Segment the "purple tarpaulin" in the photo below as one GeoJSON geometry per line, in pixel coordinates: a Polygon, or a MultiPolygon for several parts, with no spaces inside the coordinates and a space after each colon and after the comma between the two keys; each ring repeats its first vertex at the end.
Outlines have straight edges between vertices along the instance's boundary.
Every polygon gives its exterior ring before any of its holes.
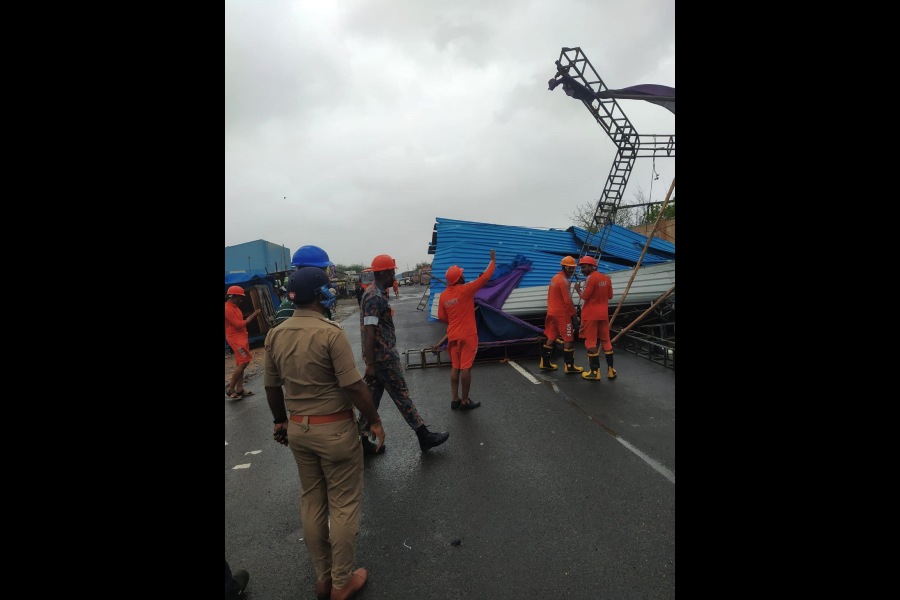
{"type": "Polygon", "coordinates": [[[480,289],[475,294],[475,300],[500,310],[513,289],[517,287],[524,274],[532,268],[532,262],[519,253],[509,265],[496,265],[495,270],[502,273],[498,278],[497,273],[480,289]]]}
{"type": "Polygon", "coordinates": [[[675,115],[675,88],[653,84],[643,84],[619,89],[609,89],[605,91],[595,92],[596,98],[631,99],[644,100],[666,108],[675,115]]]}

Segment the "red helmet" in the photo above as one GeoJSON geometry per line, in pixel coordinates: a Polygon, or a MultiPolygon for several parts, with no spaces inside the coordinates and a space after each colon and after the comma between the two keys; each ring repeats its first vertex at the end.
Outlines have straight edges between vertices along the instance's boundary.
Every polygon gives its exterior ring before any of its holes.
{"type": "Polygon", "coordinates": [[[588,265],[597,266],[597,260],[592,257],[588,256],[584,256],[579,260],[578,264],[581,265],[587,264],[588,265]]]}
{"type": "Polygon", "coordinates": [[[227,291],[227,295],[231,296],[232,295],[245,296],[245,292],[244,289],[236,285],[234,285],[229,287],[227,291]]]}
{"type": "Polygon", "coordinates": [[[445,277],[448,285],[452,285],[456,283],[463,275],[464,269],[456,265],[452,265],[446,272],[445,277]]]}
{"type": "Polygon", "coordinates": [[[560,264],[563,266],[571,267],[575,267],[576,263],[575,259],[571,256],[567,256],[562,259],[560,264]]]}
{"type": "Polygon", "coordinates": [[[375,257],[372,262],[371,267],[372,271],[376,272],[395,269],[397,268],[395,260],[390,255],[383,254],[375,257]]]}

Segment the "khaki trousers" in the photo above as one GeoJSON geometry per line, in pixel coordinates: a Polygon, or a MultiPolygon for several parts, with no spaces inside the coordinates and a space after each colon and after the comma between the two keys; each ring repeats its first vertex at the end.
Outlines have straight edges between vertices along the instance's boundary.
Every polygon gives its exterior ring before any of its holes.
{"type": "Polygon", "coordinates": [[[319,581],[332,580],[333,586],[343,588],[348,584],[355,561],[355,546],[360,523],[363,479],[363,453],[355,420],[351,418],[331,423],[313,425],[288,421],[288,442],[298,467],[301,485],[300,516],[305,542],[319,581]]]}

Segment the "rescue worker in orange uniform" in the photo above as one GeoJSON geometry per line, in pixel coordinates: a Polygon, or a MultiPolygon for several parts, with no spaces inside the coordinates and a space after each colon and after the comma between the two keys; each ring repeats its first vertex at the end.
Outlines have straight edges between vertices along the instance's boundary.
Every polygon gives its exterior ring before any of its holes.
{"type": "Polygon", "coordinates": [[[596,258],[584,255],[579,262],[582,274],[586,279],[583,291],[576,281],[575,288],[583,302],[579,337],[584,339],[591,370],[581,374],[584,379],[601,380],[598,345],[598,339],[603,348],[608,369],[609,380],[616,378],[616,371],[613,367],[613,351],[610,339],[608,312],[608,303],[613,295],[611,280],[607,275],[598,271],[596,258]]]}
{"type": "Polygon", "coordinates": [[[561,271],[552,278],[548,288],[547,307],[547,314],[545,319],[544,334],[547,339],[543,347],[540,363],[540,370],[557,370],[557,365],[552,363],[556,339],[561,337],[564,344],[563,352],[566,374],[579,373],[584,371],[583,367],[574,366],[574,345],[575,333],[572,320],[576,313],[576,309],[572,301],[569,280],[575,272],[576,262],[572,256],[565,256],[561,262],[561,271]]]}
{"type": "Polygon", "coordinates": [[[451,359],[451,409],[471,410],[480,406],[482,402],[473,402],[469,397],[471,381],[471,371],[478,348],[478,339],[474,300],[475,293],[487,283],[495,271],[495,251],[490,249],[490,264],[479,277],[470,283],[466,283],[463,274],[463,269],[454,264],[447,269],[445,276],[447,287],[440,295],[438,311],[438,319],[447,324],[448,353],[451,359]],[[458,394],[461,381],[462,395],[458,394]]]}
{"type": "Polygon", "coordinates": [[[256,309],[245,320],[240,305],[245,297],[245,290],[236,284],[228,288],[224,311],[225,325],[225,337],[234,354],[236,364],[226,391],[228,398],[238,400],[253,393],[244,390],[244,372],[253,359],[250,350],[247,324],[254,320],[260,313],[261,309],[256,309]]]}

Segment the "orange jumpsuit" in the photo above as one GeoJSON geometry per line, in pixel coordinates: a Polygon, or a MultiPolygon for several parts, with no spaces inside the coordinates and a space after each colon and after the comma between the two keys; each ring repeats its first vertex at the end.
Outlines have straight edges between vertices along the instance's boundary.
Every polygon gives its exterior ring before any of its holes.
{"type": "Polygon", "coordinates": [[[571,298],[568,278],[564,270],[552,277],[548,290],[547,305],[547,314],[545,320],[544,334],[547,338],[547,343],[552,344],[560,335],[565,342],[574,342],[574,331],[571,318],[577,313],[571,298]]]}
{"type": "Polygon", "coordinates": [[[595,270],[588,277],[582,290],[579,295],[584,300],[581,316],[581,327],[579,333],[579,337],[584,339],[586,349],[596,348],[599,339],[605,352],[613,352],[609,334],[608,303],[613,295],[611,280],[607,275],[595,270]]]}
{"type": "Polygon", "coordinates": [[[244,318],[241,309],[235,303],[226,301],[224,314],[225,318],[225,338],[235,355],[236,365],[246,364],[251,362],[252,358],[250,351],[248,330],[244,322],[244,318]]]}
{"type": "Polygon", "coordinates": [[[473,365],[478,346],[477,326],[475,317],[474,294],[486,284],[495,271],[495,261],[492,260],[485,271],[474,281],[462,285],[456,284],[450,285],[441,293],[438,310],[438,319],[448,324],[447,330],[448,350],[451,360],[452,369],[469,369],[473,365]]]}

